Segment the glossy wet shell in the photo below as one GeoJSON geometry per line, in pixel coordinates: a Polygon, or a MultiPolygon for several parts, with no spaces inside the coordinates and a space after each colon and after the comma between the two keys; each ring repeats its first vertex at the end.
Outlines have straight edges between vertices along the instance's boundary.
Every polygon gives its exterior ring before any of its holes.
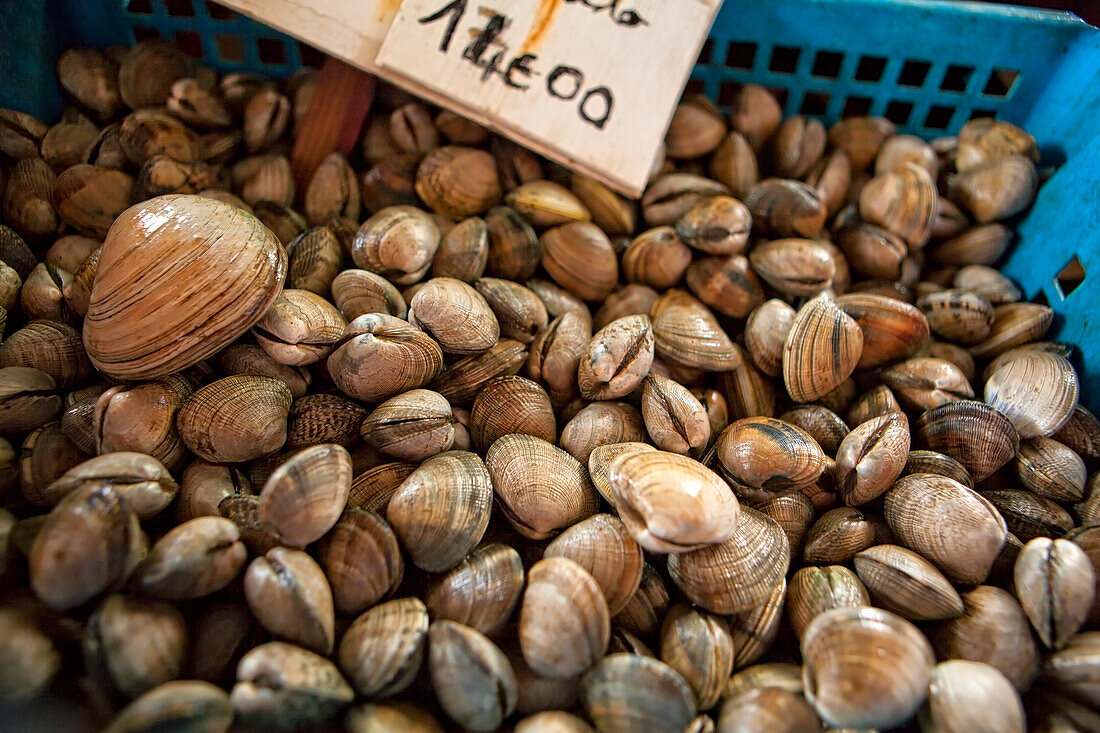
{"type": "Polygon", "coordinates": [[[1014,426],[1003,414],[985,403],[967,400],[959,400],[926,410],[918,419],[914,425],[923,443],[929,448],[957,460],[970,474],[975,482],[982,481],[1011,460],[1019,447],[1019,436],[1014,426]]]}
{"type": "Polygon", "coordinates": [[[427,459],[407,477],[390,500],[386,510],[386,516],[414,563],[420,568],[433,572],[441,572],[452,568],[476,546],[486,529],[492,507],[493,485],[488,470],[476,454],[463,451],[448,451],[427,459]]]}
{"type": "Polygon", "coordinates": [[[371,699],[384,698],[400,692],[412,683],[421,666],[429,625],[428,610],[420,600],[413,598],[400,598],[374,607],[355,619],[344,634],[337,652],[337,662],[359,694],[371,699]]]}
{"type": "Polygon", "coordinates": [[[292,546],[305,546],[321,538],[336,523],[345,507],[352,480],[352,460],[346,449],[336,444],[321,444],[304,449],[279,466],[268,479],[260,493],[259,517],[277,530],[286,544],[292,546]]]}
{"type": "Polygon", "coordinates": [[[582,679],[582,699],[587,714],[601,733],[628,733],[639,730],[649,730],[655,733],[681,733],[696,713],[694,693],[684,679],[667,665],[653,658],[621,653],[606,656],[582,679]]]}
{"type": "Polygon", "coordinates": [[[778,493],[807,486],[817,480],[826,467],[827,458],[815,440],[805,430],[774,418],[749,418],[735,421],[721,433],[716,444],[717,455],[724,469],[740,483],[750,487],[778,493]]]}
{"type": "Polygon", "coordinates": [[[84,327],[85,346],[93,363],[103,372],[119,379],[147,379],[181,370],[221,350],[256,323],[279,294],[287,272],[287,256],[278,241],[256,218],[236,207],[196,196],[177,195],[160,197],[130,208],[116,219],[104,243],[84,327]]]}
{"type": "Polygon", "coordinates": [[[862,331],[857,323],[840,308],[832,296],[826,293],[809,301],[797,311],[784,344],[782,370],[784,382],[792,398],[799,402],[811,402],[819,399],[848,378],[855,369],[860,359],[864,344],[862,331]]]}
{"type": "Polygon", "coordinates": [[[549,557],[535,564],[528,574],[527,585],[519,611],[519,642],[525,660],[537,673],[551,677],[571,677],[584,673],[604,656],[610,636],[610,614],[601,588],[592,576],[578,564],[564,557],[549,557]]]}
{"type": "Polygon", "coordinates": [[[955,617],[963,612],[962,599],[946,578],[930,563],[918,554],[897,545],[878,545],[856,554],[854,564],[857,573],[878,605],[911,620],[918,621],[934,620],[955,617]]]}
{"type": "Polygon", "coordinates": [[[1072,414],[1077,404],[1079,389],[1079,381],[1075,370],[1066,358],[1057,354],[1033,350],[1029,350],[1004,363],[989,376],[985,388],[985,401],[1005,415],[1018,431],[1021,439],[1049,436],[1062,427],[1072,414]]]}
{"type": "Polygon", "coordinates": [[[519,601],[525,578],[523,564],[519,553],[512,547],[499,543],[490,543],[477,548],[448,573],[433,580],[425,590],[424,601],[434,618],[451,620],[468,626],[486,635],[494,635],[504,627],[519,601]]]}
{"type": "Polygon", "coordinates": [[[609,494],[627,529],[637,542],[652,552],[683,552],[723,542],[734,533],[738,521],[739,505],[731,490],[719,476],[695,460],[668,451],[630,453],[616,458],[608,469],[609,494]]]}
{"type": "Polygon", "coordinates": [[[181,438],[196,455],[212,463],[235,463],[254,459],[275,451],[286,442],[286,421],[292,402],[290,390],[280,381],[265,377],[238,375],[212,382],[186,398],[175,419],[181,438]]]}

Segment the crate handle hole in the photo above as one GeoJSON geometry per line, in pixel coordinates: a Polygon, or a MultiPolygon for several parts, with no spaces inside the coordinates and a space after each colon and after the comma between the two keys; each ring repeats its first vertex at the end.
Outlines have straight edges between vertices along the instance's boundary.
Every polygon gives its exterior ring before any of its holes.
{"type": "Polygon", "coordinates": [[[899,86],[918,88],[924,84],[932,65],[928,62],[913,60],[906,60],[903,65],[897,81],[899,86]]]}
{"type": "Polygon", "coordinates": [[[216,3],[211,0],[206,0],[205,3],[208,14],[212,20],[225,21],[231,20],[237,15],[234,11],[222,5],[216,3]]]}
{"type": "Polygon", "coordinates": [[[1074,255],[1072,259],[1059,272],[1055,278],[1055,284],[1060,296],[1064,300],[1068,298],[1074,291],[1078,289],[1085,279],[1086,272],[1078,256],[1074,255]]]}
{"type": "Polygon", "coordinates": [[[713,38],[707,38],[700,52],[700,54],[696,62],[697,65],[708,65],[711,61],[713,53],[714,43],[713,38]]]}
{"type": "Polygon", "coordinates": [[[195,15],[193,0],[164,0],[166,12],[169,16],[176,17],[194,17],[195,15]]]}
{"type": "Polygon", "coordinates": [[[129,0],[126,6],[126,10],[131,13],[146,15],[152,14],[153,10],[152,5],[152,0],[129,0]]]}

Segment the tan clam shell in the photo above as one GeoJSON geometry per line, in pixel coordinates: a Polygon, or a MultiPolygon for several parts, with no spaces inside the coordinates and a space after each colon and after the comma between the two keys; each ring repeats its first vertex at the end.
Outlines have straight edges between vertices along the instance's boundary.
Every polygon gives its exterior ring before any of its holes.
{"type": "Polygon", "coordinates": [[[962,660],[952,660],[938,664],[933,670],[929,687],[929,698],[921,716],[922,727],[926,724],[934,730],[976,730],[983,727],[1008,733],[1023,733],[1027,730],[1024,707],[1015,689],[1007,678],[994,668],[982,663],[962,660]]]}
{"type": "Polygon", "coordinates": [[[358,222],[360,213],[360,190],[355,173],[345,157],[337,151],[326,156],[314,173],[306,189],[303,202],[303,212],[309,221],[317,227],[338,216],[345,216],[358,222]]]}
{"type": "Polygon", "coordinates": [[[1028,542],[1020,552],[1014,567],[1014,583],[1024,612],[1044,645],[1052,649],[1059,649],[1065,646],[1087,620],[1092,609],[1095,596],[1095,574],[1092,563],[1083,549],[1070,540],[1039,537],[1028,542]]]}
{"type": "Polygon", "coordinates": [[[816,237],[824,225],[829,212],[815,189],[803,182],[774,178],[770,178],[761,181],[752,187],[745,197],[744,202],[752,214],[754,230],[777,237],[816,237]]]}
{"type": "Polygon", "coordinates": [[[597,730],[609,733],[627,733],[631,731],[646,730],[663,733],[683,732],[696,713],[695,697],[691,688],[680,674],[664,663],[651,657],[619,653],[604,657],[582,680],[582,701],[589,718],[594,722],[597,730]]]}
{"type": "Polygon", "coordinates": [[[587,345],[579,360],[577,380],[581,395],[588,399],[608,400],[625,396],[640,384],[650,369],[653,358],[655,339],[653,325],[647,315],[630,315],[617,319],[595,333],[587,345]]]}
{"type": "Polygon", "coordinates": [[[613,619],[617,627],[621,627],[629,633],[647,636],[657,633],[661,622],[670,604],[670,595],[660,574],[649,563],[644,563],[638,590],[632,595],[623,608],[613,619]]]}
{"type": "Polygon", "coordinates": [[[533,290],[517,283],[504,279],[481,277],[475,283],[475,288],[486,300],[498,321],[501,335],[525,343],[532,343],[539,332],[547,326],[548,314],[543,302],[533,290]]]}
{"type": "Polygon", "coordinates": [[[933,178],[926,169],[914,163],[907,162],[894,169],[873,178],[862,188],[859,198],[859,213],[864,220],[879,225],[903,238],[912,249],[919,249],[928,241],[937,211],[937,191],[933,178]]]}
{"type": "Polygon", "coordinates": [[[701,450],[707,446],[711,436],[709,419],[702,405],[690,391],[678,382],[658,374],[650,373],[643,382],[641,409],[648,433],[658,447],[675,453],[686,454],[693,449],[701,450]]]}
{"type": "Polygon", "coordinates": [[[726,185],[738,199],[743,199],[759,179],[759,167],[756,155],[746,136],[737,131],[731,131],[721,142],[712,155],[709,171],[711,177],[726,185]]]}
{"type": "Polygon", "coordinates": [[[984,491],[982,496],[995,506],[1004,519],[1010,533],[1023,543],[1039,537],[1060,536],[1074,528],[1074,519],[1061,505],[1028,491],[1013,489],[993,489],[984,491]]]}
{"type": "Polygon", "coordinates": [[[489,245],[488,226],[485,220],[479,217],[469,217],[458,224],[443,236],[431,266],[431,277],[451,277],[471,283],[483,275],[488,261],[489,245]]]}
{"type": "Polygon", "coordinates": [[[327,654],[332,651],[335,635],[335,615],[331,591],[323,570],[306,552],[283,547],[276,547],[251,562],[244,578],[244,592],[250,608],[262,625],[274,635],[288,640],[308,649],[327,654]]]}
{"type": "Polygon", "coordinates": [[[423,602],[415,598],[400,598],[375,606],[355,619],[344,634],[337,651],[337,662],[359,694],[372,699],[389,697],[402,691],[414,681],[422,663],[429,627],[429,613],[423,602]]]}
{"type": "Polygon", "coordinates": [[[366,703],[358,706],[349,711],[345,721],[349,733],[386,733],[397,730],[407,733],[444,733],[444,730],[430,713],[410,703],[398,702],[393,704],[366,703]]]}
{"type": "MultiPolygon", "coordinates": [[[[750,610],[732,614],[727,618],[734,649],[734,669],[740,669],[751,665],[761,658],[774,642],[785,619],[784,613],[787,593],[786,579],[782,579],[767,600],[750,610]]],[[[728,680],[723,689],[723,694],[728,693],[728,680]]]]}
{"type": "Polygon", "coordinates": [[[888,728],[901,724],[915,714],[928,693],[928,685],[935,659],[932,648],[922,633],[910,623],[886,611],[868,607],[835,609],[822,614],[813,621],[802,637],[803,677],[806,697],[826,723],[837,727],[888,728]]]}
{"type": "Polygon", "coordinates": [[[681,217],[676,224],[676,232],[684,242],[697,249],[708,254],[719,255],[731,255],[741,253],[746,247],[751,229],[751,215],[746,206],[737,199],[727,196],[717,196],[701,201],[681,217]]]}
{"type": "Polygon", "coordinates": [[[514,711],[518,698],[516,676],[507,658],[493,642],[477,631],[451,621],[434,621],[429,628],[429,670],[432,687],[443,710],[464,729],[478,731],[494,731],[514,711]]]}
{"type": "Polygon", "coordinates": [[[934,564],[950,578],[960,583],[979,583],[983,581],[1006,540],[1007,530],[1004,519],[993,505],[982,496],[949,478],[933,474],[911,474],[898,480],[885,497],[885,516],[891,530],[904,546],[919,553],[934,564]]]}
{"type": "Polygon", "coordinates": [[[876,545],[859,553],[853,559],[856,572],[867,588],[877,605],[910,620],[923,621],[957,617],[963,613],[963,600],[944,575],[919,554],[898,545],[876,545]]]}
{"type": "Polygon", "coordinates": [[[1078,399],[1079,383],[1076,371],[1066,358],[1058,354],[1034,350],[1029,350],[1000,365],[987,379],[984,394],[987,403],[1001,412],[1013,423],[1022,439],[1048,436],[1056,432],[1072,415],[1078,399]]]}
{"type": "Polygon", "coordinates": [[[410,299],[409,322],[425,331],[448,353],[467,354],[482,352],[492,347],[500,337],[500,329],[497,319],[483,296],[464,282],[451,278],[432,278],[410,299]]]}
{"type": "Polygon", "coordinates": [[[804,562],[811,564],[835,564],[849,561],[856,554],[875,543],[875,528],[866,515],[853,507],[836,507],[825,512],[813,524],[807,533],[803,553],[804,562]]]}
{"type": "Polygon", "coordinates": [[[869,293],[847,293],[836,298],[836,304],[859,324],[863,337],[863,346],[856,369],[866,369],[885,365],[915,355],[929,340],[929,324],[924,315],[915,307],[895,299],[869,293]]]}
{"type": "Polygon", "coordinates": [[[1039,176],[1034,163],[1029,159],[1020,155],[1006,155],[969,168],[948,179],[948,194],[960,207],[968,211],[979,224],[1006,219],[1026,209],[1034,200],[1039,183],[1039,176]]]}
{"type": "Polygon", "coordinates": [[[661,290],[674,286],[679,283],[692,259],[691,251],[671,226],[660,226],[646,230],[634,238],[622,255],[622,273],[628,283],[642,285],[661,290]]]}
{"type": "Polygon", "coordinates": [[[724,619],[693,608],[685,604],[678,604],[671,608],[665,618],[660,635],[660,656],[662,661],[681,674],[693,691],[699,708],[705,710],[713,707],[718,700],[733,669],[734,657],[733,639],[724,619]]]}
{"type": "Polygon", "coordinates": [[[385,515],[415,565],[431,572],[442,572],[455,566],[478,544],[487,527],[492,506],[493,484],[486,466],[476,454],[462,451],[447,451],[427,459],[406,478],[389,501],[385,515]]]}
{"type": "Polygon", "coordinates": [[[826,292],[810,300],[798,310],[784,344],[782,369],[785,385],[792,398],[799,402],[810,402],[819,399],[845,380],[853,372],[861,357],[863,346],[863,335],[859,325],[838,306],[834,298],[826,292]]]}
{"type": "Polygon", "coordinates": [[[398,285],[408,285],[421,279],[427,271],[438,248],[441,238],[440,230],[429,214],[413,206],[390,206],[380,210],[362,224],[358,230],[351,245],[352,259],[358,267],[383,276],[398,285]]]}
{"type": "Polygon", "coordinates": [[[299,399],[305,395],[312,381],[310,373],[306,370],[280,364],[273,359],[260,347],[254,344],[236,344],[219,353],[218,365],[223,373],[227,376],[241,375],[266,376],[282,381],[290,390],[294,399],[299,399]]]}
{"type": "Polygon", "coordinates": [[[252,333],[259,345],[279,363],[290,366],[304,366],[315,363],[327,357],[343,334],[348,324],[336,307],[320,296],[307,290],[285,288],[279,295],[268,310],[252,329],[252,333]]]}
{"type": "Polygon", "coordinates": [[[668,555],[668,574],[689,600],[712,612],[726,614],[749,610],[766,601],[785,575],[790,559],[788,541],[778,523],[753,509],[742,506],[734,534],[724,542],[681,554],[668,555]]]}
{"type": "Polygon", "coordinates": [[[609,474],[611,464],[621,455],[638,452],[657,452],[656,448],[647,443],[637,442],[621,442],[617,443],[609,443],[597,446],[591,450],[587,464],[591,481],[604,500],[613,504],[610,485],[609,474]]]}
{"type": "Polygon", "coordinates": [[[746,316],[764,300],[764,289],[746,257],[739,255],[703,257],[694,261],[687,269],[685,281],[692,293],[708,306],[726,316],[741,318],[746,316]]]}
{"type": "Polygon", "coordinates": [[[352,480],[352,462],[347,450],[336,444],[322,444],[307,448],[293,455],[271,474],[260,493],[259,514],[260,520],[274,527],[287,545],[303,547],[319,539],[329,531],[339,518],[345,507],[352,480]]]}
{"type": "Polygon", "coordinates": [[[954,401],[974,398],[973,388],[963,372],[953,363],[945,360],[928,357],[915,357],[880,371],[880,378],[906,406],[919,410],[929,409],[954,401]]]}
{"type": "Polygon", "coordinates": [[[938,264],[959,266],[974,265],[994,265],[1005,253],[1013,236],[1012,230],[1001,224],[996,223],[976,226],[965,230],[949,239],[929,247],[928,256],[930,261],[938,264]]]}
{"type": "Polygon", "coordinates": [[[773,418],[749,418],[741,419],[730,424],[716,440],[716,453],[723,467],[739,484],[771,493],[779,493],[799,489],[816,481],[825,469],[827,458],[815,440],[805,430],[773,418]]]}
{"type": "Polygon", "coordinates": [[[810,624],[818,615],[835,608],[854,608],[871,605],[867,590],[857,575],[843,565],[813,567],[803,567],[793,574],[788,585],[786,606],[795,635],[801,640],[810,624]]]}
{"type": "Polygon", "coordinates": [[[591,178],[573,172],[571,179],[571,191],[591,213],[592,221],[609,236],[628,236],[634,232],[636,224],[636,212],[634,203],[613,192],[610,188],[591,178]]]}
{"type": "Polygon", "coordinates": [[[565,557],[574,561],[590,573],[603,590],[611,615],[617,614],[639,587],[643,571],[643,552],[641,546],[631,537],[620,519],[609,514],[596,514],[567,529],[547,545],[543,557],[565,557]]]}
{"type": "Polygon", "coordinates": [[[564,557],[550,557],[536,563],[528,573],[527,584],[519,612],[519,642],[525,661],[537,673],[551,677],[571,677],[584,673],[605,655],[610,635],[610,616],[603,592],[593,577],[577,563],[564,557]]]}
{"type": "Polygon", "coordinates": [[[56,180],[53,191],[53,201],[61,219],[85,235],[99,239],[104,238],[115,218],[127,208],[133,199],[133,179],[124,172],[92,165],[74,165],[61,173],[56,180]]]}
{"type": "Polygon", "coordinates": [[[770,299],[752,310],[746,321],[744,331],[746,347],[756,367],[768,376],[775,377],[781,373],[783,344],[793,321],[796,311],[784,301],[777,299],[770,299]]]}
{"type": "Polygon", "coordinates": [[[926,410],[916,421],[915,427],[924,445],[957,460],[970,474],[975,482],[982,481],[1010,461],[1018,450],[1019,436],[1014,426],[1002,413],[987,404],[970,400],[957,400],[926,410]]]}
{"type": "Polygon", "coordinates": [[[440,373],[433,382],[433,386],[454,405],[469,404],[484,385],[494,377],[517,374],[527,359],[527,347],[520,342],[503,337],[487,351],[462,357],[448,364],[447,369],[440,373]]]}
{"type": "Polygon", "coordinates": [[[286,283],[288,287],[310,291],[324,297],[328,296],[332,289],[333,282],[343,265],[344,251],[332,229],[318,226],[304,232],[287,245],[288,257],[288,275],[286,283]]]}
{"type": "Polygon", "coordinates": [[[212,382],[185,398],[176,416],[176,424],[180,436],[189,449],[201,458],[214,463],[234,463],[255,459],[279,449],[286,441],[286,421],[292,402],[290,390],[280,381],[266,377],[236,375],[212,382]]]}
{"type": "Polygon", "coordinates": [[[553,400],[560,402],[577,394],[578,366],[591,337],[591,329],[580,314],[571,311],[558,316],[537,334],[531,344],[525,370],[529,377],[542,382],[547,388],[553,400]]]}
{"type": "Polygon", "coordinates": [[[534,275],[539,266],[541,251],[538,237],[531,225],[513,208],[506,206],[495,207],[484,217],[488,228],[489,244],[487,271],[490,275],[519,282],[525,281],[534,275]]]}
{"type": "Polygon", "coordinates": [[[588,222],[591,218],[591,213],[574,193],[560,184],[547,180],[536,180],[524,183],[508,192],[504,198],[506,203],[521,214],[535,227],[542,228],[555,227],[573,222],[588,222]]]}
{"type": "Polygon", "coordinates": [[[181,370],[223,349],[260,319],[280,292],[287,268],[286,254],[274,236],[252,216],[233,206],[195,196],[164,196],[132,207],[117,218],[104,243],[84,325],[84,341],[90,358],[100,371],[117,378],[147,379],[181,370]],[[205,293],[203,298],[191,297],[195,293],[205,293]]]}
{"type": "Polygon", "coordinates": [[[944,454],[930,450],[910,450],[902,475],[917,473],[930,473],[942,475],[952,479],[962,484],[968,488],[974,489],[974,482],[969,472],[959,461],[944,454]]]}
{"type": "Polygon", "coordinates": [[[373,447],[395,458],[412,462],[422,461],[452,447],[455,437],[454,418],[451,405],[441,394],[425,389],[414,389],[391,398],[382,403],[363,420],[360,430],[363,439],[373,447]]]}
{"type": "Polygon", "coordinates": [[[320,725],[352,702],[355,695],[334,664],[324,657],[292,644],[281,642],[267,642],[248,651],[237,665],[236,683],[233,687],[230,697],[236,719],[252,728],[271,729],[284,725],[307,728],[320,725]]]}
{"type": "Polygon", "coordinates": [[[1021,442],[1014,464],[1016,475],[1025,487],[1042,497],[1057,501],[1079,501],[1084,497],[1087,474],[1085,463],[1077,453],[1063,444],[1050,438],[1039,437],[1021,442]]]}
{"type": "Polygon", "coordinates": [[[1020,605],[1012,594],[1000,588],[984,585],[963,594],[964,611],[962,615],[942,622],[930,636],[940,659],[961,659],[985,663],[995,668],[1008,678],[1018,691],[1027,691],[1039,671],[1040,653],[1027,619],[1020,605]]]}
{"type": "Polygon", "coordinates": [[[490,543],[478,547],[461,562],[445,574],[432,580],[424,592],[424,602],[434,618],[450,620],[466,625],[490,637],[501,631],[511,616],[520,598],[525,578],[522,560],[515,548],[499,543],[490,543]]]}
{"type": "Polygon", "coordinates": [[[884,144],[896,134],[895,124],[883,117],[858,116],[844,119],[831,126],[828,131],[828,141],[830,145],[845,151],[852,161],[853,169],[861,171],[869,167],[875,160],[884,144]]]}
{"type": "Polygon", "coordinates": [[[396,536],[386,521],[374,512],[349,505],[330,531],[319,544],[317,557],[332,587],[335,608],[341,613],[350,614],[361,612],[395,592],[404,577],[404,565],[396,536]]]}
{"type": "Polygon", "coordinates": [[[18,330],[8,335],[0,345],[0,368],[15,367],[28,367],[40,370],[50,375],[55,381],[59,389],[66,390],[86,383],[91,373],[90,364],[78,332],[68,324],[50,320],[32,320],[18,330]]]}
{"type": "Polygon", "coordinates": [[[532,381],[520,376],[501,376],[488,382],[475,399],[471,410],[469,427],[474,446],[480,451],[485,450],[499,438],[510,433],[520,433],[535,436],[552,443],[556,441],[557,433],[554,413],[549,397],[541,387],[532,381]]]}
{"type": "Polygon", "coordinates": [[[569,713],[557,710],[552,710],[533,714],[517,722],[514,728],[515,733],[593,733],[593,729],[583,720],[569,713]]]}
{"type": "Polygon", "coordinates": [[[595,513],[597,506],[597,496],[583,465],[563,450],[535,436],[510,434],[500,438],[489,447],[485,459],[499,506],[512,526],[521,534],[532,539],[546,539],[562,529],[595,513]]]}
{"type": "Polygon", "coordinates": [[[684,367],[704,369],[708,371],[730,371],[743,361],[739,348],[735,346],[709,309],[695,298],[682,290],[673,289],[668,291],[654,303],[651,313],[654,344],[656,354],[664,359],[684,367]]]}
{"type": "Polygon", "coordinates": [[[813,296],[830,287],[837,272],[836,265],[828,250],[822,243],[812,239],[792,238],[781,238],[764,242],[753,248],[748,257],[754,271],[771,286],[787,295],[796,296],[813,296]]]}
{"type": "MultiPolygon", "coordinates": [[[[996,306],[1016,303],[1022,299],[1023,295],[1019,288],[1008,278],[996,269],[983,265],[968,265],[957,269],[950,282],[953,287],[972,291],[985,297],[996,306]]],[[[1014,318],[1003,319],[1013,325],[1009,332],[1015,338],[1021,330],[1030,336],[1012,345],[1040,336],[1051,323],[1048,319],[1038,334],[1031,336],[1032,328],[1041,324],[1043,320],[1034,318],[1036,312],[1042,314],[1045,307],[1038,304],[1021,304],[1026,307],[1006,308],[1004,314],[1012,313],[1014,318]],[[1031,311],[1026,318],[1018,319],[1015,316],[1031,311]]],[[[990,345],[998,347],[1008,334],[1000,334],[990,345]]]]}
{"type": "Polygon", "coordinates": [[[49,505],[55,505],[64,497],[87,482],[107,481],[119,492],[140,519],[148,519],[163,510],[177,495],[179,486],[162,463],[151,456],[134,452],[117,451],[93,457],[68,470],[46,487],[42,497],[49,505]]]}
{"type": "Polygon", "coordinates": [[[485,212],[500,201],[501,187],[495,162],[490,154],[479,149],[457,146],[442,146],[432,151],[420,162],[416,177],[416,193],[435,212],[452,219],[460,219],[485,212]]]}
{"type": "Polygon", "coordinates": [[[380,313],[370,313],[358,317],[347,326],[342,340],[329,357],[327,363],[328,371],[337,387],[347,395],[361,400],[374,401],[387,399],[428,384],[443,370],[443,353],[436,342],[420,330],[400,319],[380,313]]]}
{"type": "Polygon", "coordinates": [[[381,276],[367,270],[347,269],[336,275],[331,284],[331,290],[334,302],[349,321],[370,313],[383,313],[403,319],[407,312],[407,306],[401,294],[394,285],[381,276]]]}
{"type": "Polygon", "coordinates": [[[371,468],[355,477],[349,496],[349,505],[383,514],[390,499],[401,484],[416,467],[415,464],[403,462],[389,462],[371,468]]]}
{"type": "Polygon", "coordinates": [[[618,456],[608,467],[608,481],[610,497],[630,533],[638,543],[651,552],[684,552],[724,542],[736,531],[739,513],[739,505],[731,490],[719,476],[695,460],[674,453],[641,451],[618,456]]]}
{"type": "Polygon", "coordinates": [[[610,241],[599,227],[589,222],[583,221],[565,224],[544,232],[540,238],[543,265],[553,280],[570,292],[585,301],[603,301],[618,282],[618,263],[610,241]]]}

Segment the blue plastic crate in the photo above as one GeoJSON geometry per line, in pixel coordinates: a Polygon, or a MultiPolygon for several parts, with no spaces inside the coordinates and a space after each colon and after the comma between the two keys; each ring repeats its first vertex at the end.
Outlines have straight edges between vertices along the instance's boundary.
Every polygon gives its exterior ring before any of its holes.
{"type": "MultiPolygon", "coordinates": [[[[811,114],[831,123],[848,114],[886,115],[903,131],[930,137],[954,133],[971,117],[995,115],[1023,126],[1038,139],[1045,163],[1059,166],[1018,228],[1018,239],[1002,267],[1031,298],[1045,299],[1058,314],[1051,336],[1079,347],[1075,362],[1083,381],[1086,404],[1100,407],[1100,332],[1091,329],[1092,308],[1100,293],[1100,33],[1072,15],[996,5],[919,0],[725,0],[688,87],[705,93],[725,109],[740,83],[755,82],[776,91],[788,114],[811,114]],[[1058,274],[1077,257],[1086,276],[1070,293],[1058,283],[1058,274]]],[[[304,44],[205,0],[0,0],[0,107],[17,107],[51,120],[61,109],[62,100],[54,79],[53,64],[61,50],[72,45],[131,44],[153,34],[176,42],[188,53],[220,71],[256,71],[284,77],[319,57],[304,44]]]]}

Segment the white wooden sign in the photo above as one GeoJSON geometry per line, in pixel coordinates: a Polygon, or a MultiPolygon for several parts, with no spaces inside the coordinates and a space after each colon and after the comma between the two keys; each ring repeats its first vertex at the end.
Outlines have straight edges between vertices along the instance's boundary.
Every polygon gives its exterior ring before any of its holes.
{"type": "Polygon", "coordinates": [[[493,129],[546,156],[633,196],[640,195],[681,92],[722,0],[338,0],[227,0],[226,4],[493,129]]]}

